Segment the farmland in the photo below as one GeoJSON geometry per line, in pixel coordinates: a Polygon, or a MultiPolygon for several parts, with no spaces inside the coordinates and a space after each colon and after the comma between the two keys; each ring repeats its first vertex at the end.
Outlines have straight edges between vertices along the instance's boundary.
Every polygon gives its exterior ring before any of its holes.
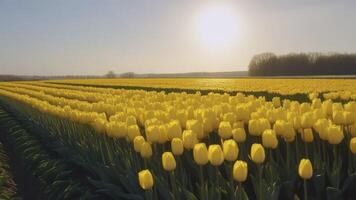
{"type": "Polygon", "coordinates": [[[24,179],[14,178],[21,186],[30,180],[34,189],[30,192],[20,188],[20,193],[38,199],[212,199],[326,199],[355,199],[356,173],[356,79],[269,79],[247,78],[243,79],[183,78],[165,78],[157,79],[141,78],[137,79],[91,79],[14,82],[0,82],[0,125],[1,141],[13,157],[11,162],[26,169],[24,179]]]}

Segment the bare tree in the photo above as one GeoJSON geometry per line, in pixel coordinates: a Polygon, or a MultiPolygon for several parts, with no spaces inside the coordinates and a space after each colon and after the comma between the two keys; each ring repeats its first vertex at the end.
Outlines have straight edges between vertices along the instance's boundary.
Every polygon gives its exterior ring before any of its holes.
{"type": "Polygon", "coordinates": [[[117,75],[113,72],[115,71],[110,71],[104,76],[107,78],[115,78],[116,76],[117,75]]]}

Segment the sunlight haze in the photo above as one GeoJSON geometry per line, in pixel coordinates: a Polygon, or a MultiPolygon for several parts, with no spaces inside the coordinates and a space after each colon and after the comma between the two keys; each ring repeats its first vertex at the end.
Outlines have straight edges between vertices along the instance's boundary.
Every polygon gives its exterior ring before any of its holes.
{"type": "Polygon", "coordinates": [[[101,75],[112,69],[116,73],[132,72],[139,73],[172,73],[209,71],[235,71],[246,70],[252,55],[264,52],[284,53],[295,52],[356,52],[356,28],[353,24],[356,14],[354,10],[356,2],[346,1],[200,1],[181,0],[177,1],[158,0],[154,1],[115,1],[105,0],[101,1],[91,0],[83,1],[75,0],[35,1],[1,0],[0,5],[0,74],[42,75],[101,75]]]}

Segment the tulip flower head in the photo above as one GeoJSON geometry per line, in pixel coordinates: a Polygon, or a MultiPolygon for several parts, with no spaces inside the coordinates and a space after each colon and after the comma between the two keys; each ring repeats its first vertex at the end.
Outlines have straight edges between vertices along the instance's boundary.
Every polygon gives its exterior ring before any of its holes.
{"type": "Polygon", "coordinates": [[[143,170],[138,173],[139,183],[142,189],[147,190],[151,189],[153,187],[154,183],[153,177],[150,171],[148,170],[143,170]]]}
{"type": "Polygon", "coordinates": [[[233,176],[234,180],[239,182],[243,182],[247,179],[248,171],[248,167],[246,162],[239,160],[238,160],[234,163],[233,170],[233,176]]]}
{"type": "Polygon", "coordinates": [[[164,152],[162,155],[162,161],[163,169],[167,171],[171,171],[175,170],[176,166],[176,161],[172,153],[170,152],[164,152]]]}
{"type": "Polygon", "coordinates": [[[252,143],[251,150],[250,154],[251,158],[251,159],[254,163],[258,164],[262,164],[264,162],[265,158],[265,152],[264,148],[261,144],[255,143],[253,145],[252,143]]]}
{"type": "Polygon", "coordinates": [[[305,180],[311,178],[313,174],[313,170],[312,165],[309,159],[302,159],[300,162],[298,170],[298,173],[301,178],[305,180]]]}

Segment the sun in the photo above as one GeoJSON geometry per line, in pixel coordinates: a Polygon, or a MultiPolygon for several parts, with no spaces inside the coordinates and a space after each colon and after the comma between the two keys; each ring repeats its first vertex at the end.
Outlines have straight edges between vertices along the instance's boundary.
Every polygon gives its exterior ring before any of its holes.
{"type": "Polygon", "coordinates": [[[226,5],[211,5],[204,8],[197,16],[196,20],[196,24],[198,36],[203,43],[211,47],[225,47],[235,44],[239,37],[239,20],[235,10],[230,7],[226,5]]]}

